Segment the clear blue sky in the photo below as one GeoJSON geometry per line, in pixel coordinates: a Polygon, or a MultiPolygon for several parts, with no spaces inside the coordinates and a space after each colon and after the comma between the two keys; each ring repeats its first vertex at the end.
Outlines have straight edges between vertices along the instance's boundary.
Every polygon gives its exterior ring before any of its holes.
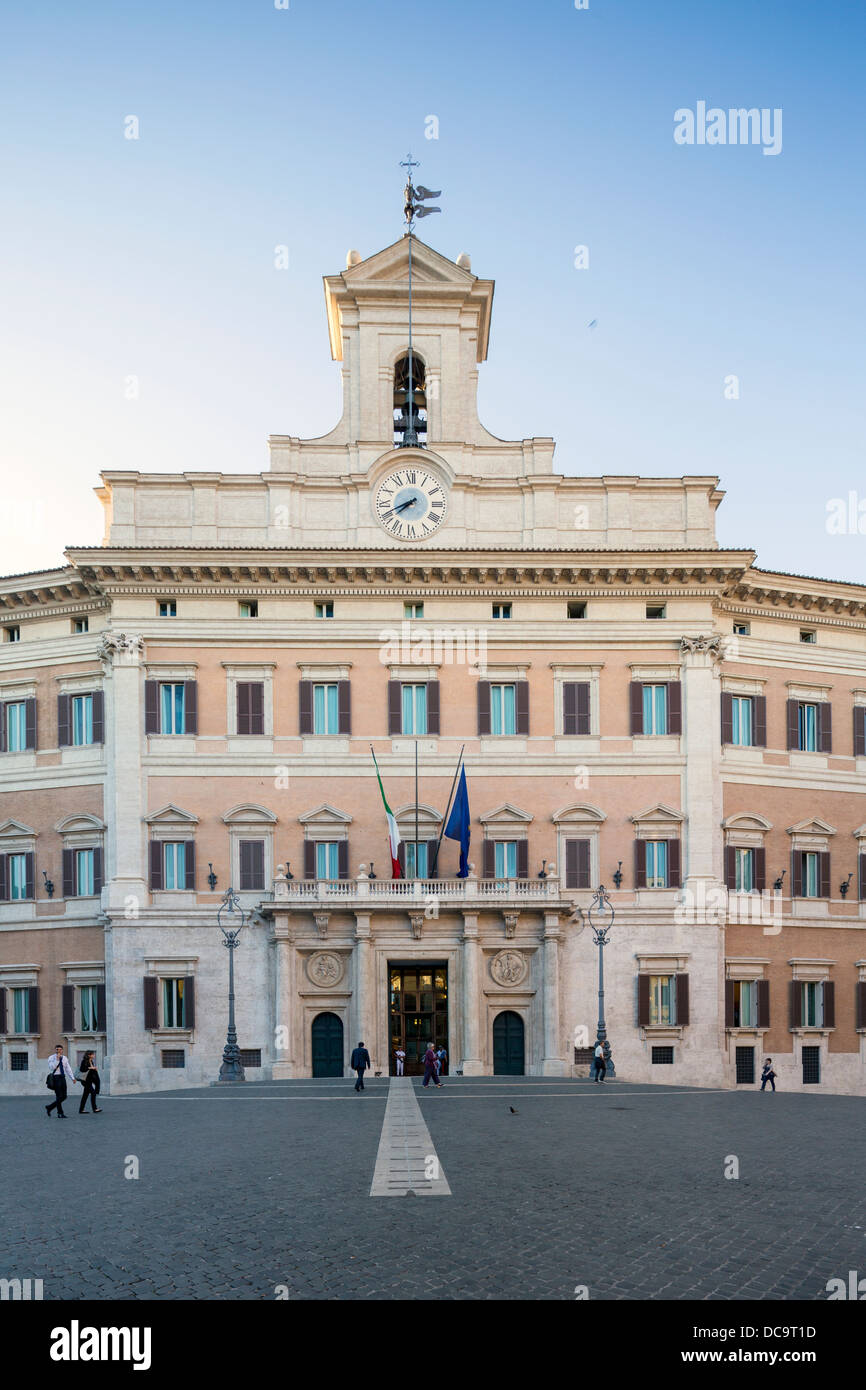
{"type": "Polygon", "coordinates": [[[0,443],[4,504],[0,512],[0,572],[11,573],[59,563],[64,545],[99,543],[102,512],[92,493],[100,468],[264,470],[269,432],[314,436],[331,429],[339,413],[339,370],[329,359],[321,276],[342,270],[349,246],[368,255],[402,235],[400,159],[412,148],[423,184],[442,189],[443,214],[419,225],[423,237],[449,257],[468,250],[476,274],[496,279],[491,353],[481,372],[481,419],[501,438],[554,435],[561,473],[718,474],[728,494],[718,517],[722,544],[755,546],[765,567],[866,581],[866,537],[827,534],[826,501],[854,490],[866,502],[864,435],[864,83],[866,8],[862,0],[652,0],[595,0],[582,12],[569,0],[424,0],[294,0],[282,11],[269,0],[44,1],[5,7],[0,38],[0,172],[4,207],[0,225],[0,443]],[[675,145],[674,111],[702,100],[709,106],[783,108],[783,152],[768,158],[759,147],[675,145]],[[590,246],[590,270],[573,268],[575,245],[590,246]],[[290,269],[274,269],[274,245],[289,245],[290,269]],[[740,377],[740,400],[723,399],[727,375],[740,377]],[[126,116],[140,118],[140,140],[124,139],[126,116]],[[140,399],[124,399],[125,377],[139,378],[140,399]],[[439,117],[439,140],[425,140],[426,116],[439,117]]]}

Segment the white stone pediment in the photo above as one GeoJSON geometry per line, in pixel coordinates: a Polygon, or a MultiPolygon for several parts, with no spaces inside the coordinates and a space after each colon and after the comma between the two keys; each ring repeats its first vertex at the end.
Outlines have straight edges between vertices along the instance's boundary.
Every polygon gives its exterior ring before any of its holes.
{"type": "Polygon", "coordinates": [[[352,822],[352,817],[328,804],[322,804],[317,808],[298,817],[299,823],[303,825],[316,825],[320,824],[331,825],[338,824],[347,825],[352,822]]]}
{"type": "Polygon", "coordinates": [[[859,841],[866,840],[866,823],[863,824],[852,832],[853,836],[859,841]]]}
{"type": "Polygon", "coordinates": [[[586,803],[580,803],[563,808],[551,817],[554,824],[594,823],[599,824],[607,819],[606,815],[596,807],[586,803]]]}
{"type": "MultiPolygon", "coordinates": [[[[430,806],[418,804],[418,823],[420,828],[429,828],[437,827],[441,822],[442,814],[430,806]]],[[[402,807],[395,812],[395,817],[398,823],[403,827],[414,829],[415,819],[415,805],[411,804],[402,807]]]]}
{"type": "Polygon", "coordinates": [[[91,831],[104,831],[106,827],[103,821],[96,816],[88,813],[74,814],[66,817],[56,824],[55,828],[56,832],[62,835],[91,831]]]}
{"type": "Polygon", "coordinates": [[[4,821],[0,826],[0,837],[5,838],[13,838],[28,837],[35,838],[37,834],[35,830],[14,819],[11,818],[4,821]]]}
{"type": "Polygon", "coordinates": [[[144,817],[145,823],[153,825],[164,824],[183,824],[194,825],[198,823],[199,818],[193,814],[186,812],[171,802],[159,810],[144,817]]]}
{"type": "Polygon", "coordinates": [[[818,817],[805,820],[787,829],[788,835],[816,835],[827,836],[836,834],[838,830],[818,817]]]}
{"type": "Polygon", "coordinates": [[[630,817],[633,824],[644,823],[649,824],[660,823],[667,824],[673,821],[682,823],[686,818],[680,811],[673,809],[662,803],[658,803],[654,806],[649,807],[642,812],[630,817]]]}
{"type": "Polygon", "coordinates": [[[737,813],[730,816],[723,821],[721,826],[726,830],[754,830],[764,832],[772,830],[772,823],[765,817],[756,813],[737,813]]]}
{"type": "Polygon", "coordinates": [[[250,803],[243,803],[234,807],[225,814],[222,819],[225,824],[275,824],[278,817],[266,807],[250,803]]]}
{"type": "Polygon", "coordinates": [[[479,821],[483,824],[513,824],[517,822],[529,824],[535,817],[510,803],[504,803],[495,809],[480,816],[479,821]]]}
{"type": "MultiPolygon", "coordinates": [[[[400,240],[346,269],[342,275],[345,284],[353,291],[370,282],[400,283],[404,279],[408,282],[409,260],[408,237],[404,236],[400,240]]],[[[473,273],[461,267],[413,235],[412,248],[412,265],[413,287],[426,283],[441,285],[452,284],[464,290],[472,285],[476,278],[473,273]]]]}

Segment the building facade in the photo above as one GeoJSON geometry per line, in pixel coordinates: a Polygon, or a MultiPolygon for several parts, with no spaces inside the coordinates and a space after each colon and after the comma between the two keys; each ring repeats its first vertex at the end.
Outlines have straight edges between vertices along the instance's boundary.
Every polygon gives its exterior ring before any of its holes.
{"type": "Polygon", "coordinates": [[[216,1081],[226,1032],[228,960],[216,913],[230,884],[248,915],[234,959],[238,1035],[248,1079],[343,1075],[359,1038],[386,1074],[401,1043],[412,1071],[428,1039],[446,1044],[452,1071],[585,1076],[597,1018],[597,960],[589,914],[596,885],[605,883],[616,913],[605,954],[606,1020],[618,1076],[639,1081],[753,1087],[769,1054],[782,1088],[864,1093],[866,1063],[866,586],[760,571],[754,552],[721,549],[715,533],[717,478],[563,477],[554,473],[552,439],[498,440],[477,419],[478,368],[487,355],[494,284],[414,240],[412,363],[407,336],[408,239],[324,279],[331,356],[343,365],[343,416],[322,439],[270,438],[270,469],[257,475],[104,473],[105,543],[67,551],[63,568],[0,580],[0,1086],[9,1093],[41,1086],[39,1064],[61,1040],[73,1055],[93,1046],[115,1093],[216,1081]],[[439,832],[462,748],[472,817],[469,878],[457,878],[458,846],[439,832]],[[370,746],[402,837],[402,879],[392,879],[385,817],[370,746]]]}

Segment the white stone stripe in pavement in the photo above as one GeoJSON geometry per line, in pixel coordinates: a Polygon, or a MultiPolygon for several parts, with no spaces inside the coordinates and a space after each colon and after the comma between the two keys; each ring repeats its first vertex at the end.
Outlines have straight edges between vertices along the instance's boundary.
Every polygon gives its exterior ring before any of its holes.
{"type": "Polygon", "coordinates": [[[434,1148],[410,1079],[406,1077],[395,1077],[390,1080],[389,1092],[371,1188],[369,1196],[404,1196],[411,1192],[418,1196],[452,1194],[434,1148]]]}

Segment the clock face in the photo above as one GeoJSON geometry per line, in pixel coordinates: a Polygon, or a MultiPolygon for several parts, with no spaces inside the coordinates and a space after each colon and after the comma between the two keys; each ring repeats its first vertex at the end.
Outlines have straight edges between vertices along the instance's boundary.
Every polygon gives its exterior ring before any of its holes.
{"type": "Polygon", "coordinates": [[[379,523],[388,534],[403,541],[422,541],[430,537],[441,525],[447,513],[447,495],[441,481],[422,466],[410,465],[391,472],[379,484],[374,495],[374,512],[379,523]]]}

